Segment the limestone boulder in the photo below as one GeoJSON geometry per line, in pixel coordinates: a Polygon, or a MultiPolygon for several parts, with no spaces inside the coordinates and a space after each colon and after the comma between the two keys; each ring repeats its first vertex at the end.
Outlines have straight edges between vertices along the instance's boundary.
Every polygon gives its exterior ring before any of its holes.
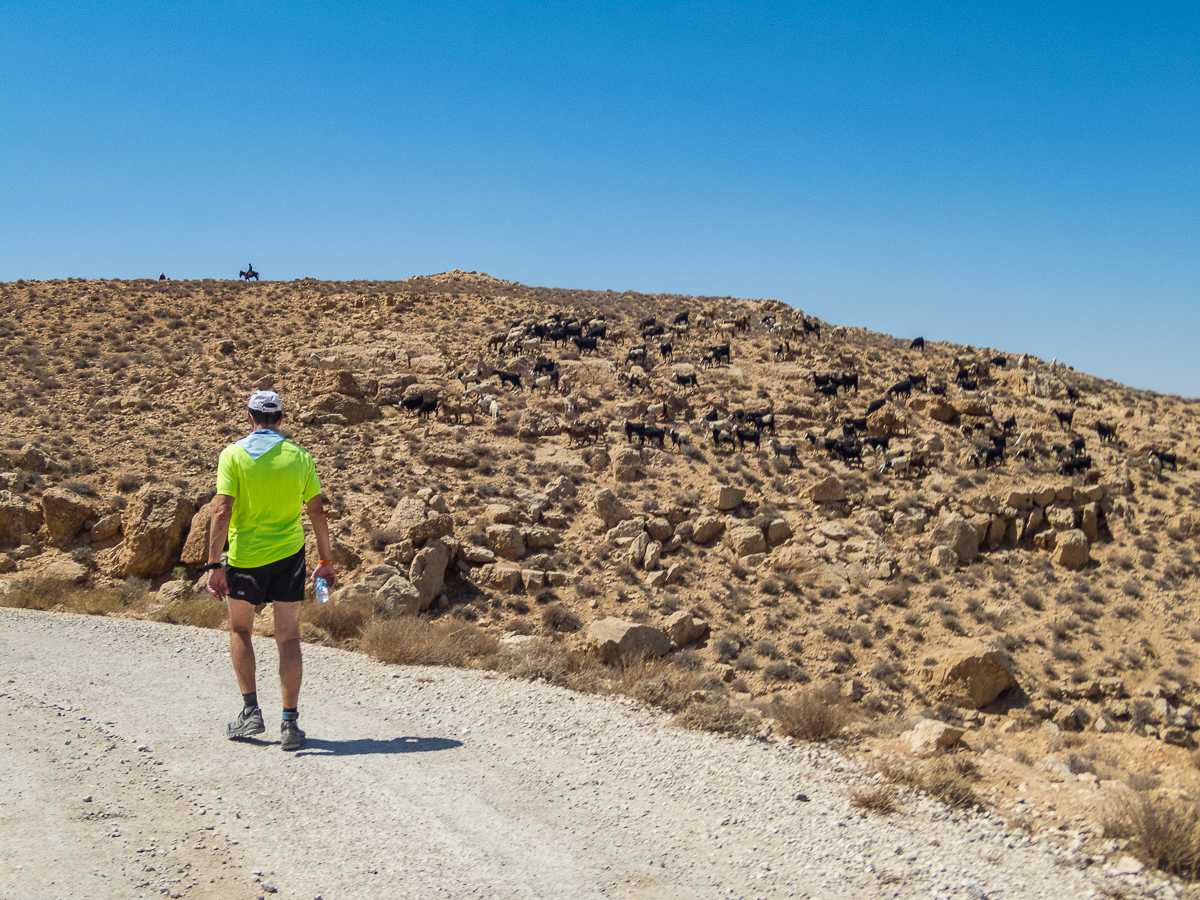
{"type": "Polygon", "coordinates": [[[454,525],[453,515],[435,512],[418,498],[404,498],[397,503],[387,525],[386,530],[398,532],[402,539],[411,541],[415,548],[422,546],[426,541],[453,533],[454,525]]]}
{"type": "Polygon", "coordinates": [[[360,398],[364,396],[364,392],[355,377],[353,372],[344,370],[326,370],[318,372],[314,377],[312,381],[311,393],[315,396],[330,394],[341,394],[349,397],[360,398]]]}
{"type": "Polygon", "coordinates": [[[953,405],[940,396],[933,396],[925,407],[924,413],[933,420],[949,424],[957,423],[960,415],[953,405]]]}
{"type": "Polygon", "coordinates": [[[335,417],[341,417],[341,420],[350,425],[355,425],[379,419],[382,414],[378,406],[366,400],[337,393],[330,393],[318,396],[309,408],[315,414],[318,421],[340,424],[335,417]]]}
{"type": "MultiPolygon", "coordinates": [[[[336,570],[341,574],[357,570],[362,564],[361,556],[345,541],[336,535],[330,534],[330,549],[336,570]]],[[[307,560],[314,561],[320,558],[315,536],[312,532],[307,532],[305,538],[305,551],[307,560]]]]}
{"type": "Polygon", "coordinates": [[[835,476],[831,475],[809,488],[807,494],[814,503],[822,503],[841,502],[846,498],[845,490],[840,480],[835,476]]]}
{"type": "Polygon", "coordinates": [[[659,517],[649,517],[646,521],[645,527],[651,538],[656,541],[664,543],[670,540],[674,532],[674,528],[667,519],[659,517]]]}
{"type": "Polygon", "coordinates": [[[85,583],[89,575],[87,567],[81,563],[69,558],[59,558],[51,562],[41,570],[41,575],[46,578],[61,582],[79,585],[85,583]]]}
{"type": "Polygon", "coordinates": [[[612,459],[611,471],[613,478],[619,482],[631,482],[636,480],[641,473],[641,455],[638,450],[627,447],[616,451],[612,459]]]}
{"type": "Polygon", "coordinates": [[[516,560],[523,558],[526,552],[526,544],[520,528],[514,525],[507,525],[499,524],[486,527],[488,549],[503,559],[516,560]]]}
{"type": "Polygon", "coordinates": [[[746,489],[723,485],[715,485],[709,489],[709,501],[710,507],[723,512],[736,508],[744,501],[746,494],[746,489]]]}
{"type": "Polygon", "coordinates": [[[552,435],[557,435],[562,431],[563,423],[552,410],[531,408],[526,408],[520,417],[517,427],[517,436],[523,439],[531,440],[552,435]]]}
{"type": "Polygon", "coordinates": [[[934,664],[923,666],[917,670],[917,679],[927,687],[927,697],[968,709],[979,709],[995,701],[1002,692],[1017,685],[1010,658],[1001,651],[975,642],[967,641],[954,644],[936,656],[934,664]]]}
{"type": "Polygon", "coordinates": [[[959,561],[957,553],[949,546],[942,544],[934,547],[931,552],[930,557],[930,564],[942,571],[949,571],[957,567],[959,561]]]}
{"type": "MultiPolygon", "coordinates": [[[[199,509],[192,518],[189,528],[187,538],[181,553],[181,564],[190,569],[196,569],[207,562],[209,538],[213,508],[216,501],[215,497],[199,509]]],[[[101,522],[93,530],[93,540],[104,540],[96,534],[101,522]]],[[[117,522],[118,530],[121,525],[117,522]]]]}
{"type": "Polygon", "coordinates": [[[738,526],[727,530],[724,536],[725,543],[732,549],[736,556],[743,557],[758,553],[765,553],[767,548],[762,529],[755,526],[738,526]]]}
{"type": "Polygon", "coordinates": [[[935,545],[944,545],[953,549],[957,555],[960,564],[969,564],[978,553],[979,543],[979,530],[959,513],[944,513],[937,521],[931,535],[935,545]]]}
{"type": "Polygon", "coordinates": [[[43,522],[51,545],[60,549],[69,549],[85,521],[94,515],[94,508],[88,499],[72,491],[59,487],[51,487],[44,492],[41,499],[43,522]]]}
{"type": "Polygon", "coordinates": [[[766,541],[769,546],[774,547],[786,541],[792,536],[793,532],[792,527],[785,518],[777,518],[770,521],[767,526],[765,531],[766,541]]]}
{"type": "MultiPolygon", "coordinates": [[[[91,531],[91,538],[93,543],[102,543],[115,537],[120,533],[122,525],[122,517],[119,511],[103,517],[96,522],[91,531]]],[[[188,541],[191,541],[192,532],[190,530],[188,541]]]]}
{"type": "Polygon", "coordinates": [[[431,539],[415,555],[410,568],[408,581],[417,589],[419,597],[418,611],[426,611],[443,587],[445,574],[451,556],[449,547],[440,539],[431,539]]]}
{"type": "Polygon", "coordinates": [[[662,657],[670,651],[671,639],[664,631],[653,627],[618,619],[612,616],[593,623],[588,631],[591,645],[601,658],[608,662],[641,657],[662,657]]]}
{"type": "Polygon", "coordinates": [[[921,756],[930,756],[956,745],[964,734],[964,730],[936,720],[922,719],[914,728],[904,733],[903,737],[907,740],[914,755],[921,756]]]}
{"type": "Polygon", "coordinates": [[[1056,564],[1068,570],[1080,570],[1086,567],[1090,560],[1090,547],[1087,536],[1082,530],[1072,529],[1059,534],[1053,551],[1053,559],[1056,564]]]}
{"type": "Polygon", "coordinates": [[[124,541],[101,562],[106,574],[117,578],[158,576],[170,572],[178,562],[186,533],[195,511],[193,504],[174,486],[154,482],[143,487],[131,498],[123,516],[124,541]]]}
{"type": "Polygon", "coordinates": [[[545,489],[545,493],[548,499],[555,502],[576,496],[576,488],[572,481],[566,476],[560,476],[548,484],[545,489]]]}
{"type": "Polygon", "coordinates": [[[27,442],[21,449],[15,462],[19,468],[41,474],[49,474],[60,470],[61,466],[35,445],[27,442]]]}
{"type": "Polygon", "coordinates": [[[705,544],[719,536],[726,529],[724,518],[717,516],[701,516],[694,523],[691,537],[692,541],[698,544],[705,544]]]}
{"type": "Polygon", "coordinates": [[[25,543],[22,536],[35,534],[40,528],[42,523],[42,516],[39,508],[26,502],[18,496],[6,490],[0,490],[0,548],[15,548],[25,543]]]}
{"type": "Polygon", "coordinates": [[[477,454],[465,446],[454,444],[432,444],[421,451],[421,458],[427,465],[459,469],[470,469],[479,466],[479,458],[477,454]]]}
{"type": "Polygon", "coordinates": [[[682,647],[705,636],[709,632],[709,627],[705,621],[695,618],[689,610],[679,610],[668,617],[665,623],[665,630],[676,646],[682,647]]]}
{"type": "Polygon", "coordinates": [[[611,490],[605,488],[597,491],[593,503],[593,511],[603,524],[606,530],[613,528],[619,523],[633,516],[630,512],[611,490]]]}
{"type": "Polygon", "coordinates": [[[421,592],[411,581],[400,575],[394,575],[371,595],[373,612],[383,618],[393,618],[405,615],[413,615],[421,611],[422,597],[421,592]]]}

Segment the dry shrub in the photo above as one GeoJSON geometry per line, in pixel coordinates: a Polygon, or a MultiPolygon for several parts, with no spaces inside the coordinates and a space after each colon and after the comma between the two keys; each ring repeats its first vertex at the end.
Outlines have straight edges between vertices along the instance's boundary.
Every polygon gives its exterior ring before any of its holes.
{"type": "Polygon", "coordinates": [[[569,660],[548,641],[541,639],[535,639],[521,644],[511,650],[508,656],[501,661],[500,666],[503,670],[520,678],[530,680],[543,679],[547,682],[561,684],[565,683],[570,672],[569,660]]]}
{"type": "Polygon", "coordinates": [[[941,760],[928,769],[922,779],[922,786],[929,794],[952,808],[963,809],[978,805],[978,800],[968,778],[953,761],[941,760]]]}
{"type": "Polygon", "coordinates": [[[121,593],[117,590],[76,585],[68,581],[50,577],[36,576],[15,581],[7,591],[0,594],[0,606],[23,609],[48,610],[60,607],[67,612],[90,615],[111,615],[123,611],[126,605],[121,593]]]}
{"type": "Polygon", "coordinates": [[[561,603],[555,603],[543,610],[542,621],[544,626],[552,631],[561,632],[575,632],[581,627],[582,623],[578,615],[568,607],[561,603]]]}
{"type": "Polygon", "coordinates": [[[1200,875],[1200,802],[1189,798],[1167,799],[1148,793],[1139,793],[1118,798],[1105,816],[1105,836],[1129,840],[1128,851],[1146,864],[1181,877],[1196,880],[1200,875]]]}
{"type": "Polygon", "coordinates": [[[816,742],[828,740],[838,735],[851,721],[854,715],[840,697],[836,688],[830,685],[802,690],[791,700],[776,700],[769,709],[769,715],[777,720],[785,734],[795,739],[816,742]]]}
{"type": "Polygon", "coordinates": [[[851,807],[882,815],[888,815],[896,811],[896,790],[893,785],[884,783],[872,786],[868,788],[850,790],[849,799],[851,807]]]}
{"type": "Polygon", "coordinates": [[[499,643],[476,626],[455,621],[433,623],[414,617],[405,617],[386,621],[372,620],[362,634],[362,650],[386,663],[405,665],[444,665],[466,667],[471,660],[495,654],[499,643]]]}
{"type": "Polygon", "coordinates": [[[224,603],[217,601],[206,593],[186,592],[168,603],[155,605],[149,609],[148,618],[154,621],[170,624],[176,624],[207,628],[221,628],[227,619],[227,609],[224,603]]]}
{"type": "Polygon", "coordinates": [[[359,638],[372,616],[372,605],[370,600],[363,598],[346,601],[322,603],[304,603],[302,615],[304,620],[327,634],[336,642],[342,642],[359,638]]]}
{"type": "Polygon", "coordinates": [[[737,737],[749,735],[756,733],[761,723],[760,719],[752,713],[734,707],[723,701],[706,701],[693,703],[675,717],[675,722],[684,727],[696,730],[705,730],[737,737]]]}

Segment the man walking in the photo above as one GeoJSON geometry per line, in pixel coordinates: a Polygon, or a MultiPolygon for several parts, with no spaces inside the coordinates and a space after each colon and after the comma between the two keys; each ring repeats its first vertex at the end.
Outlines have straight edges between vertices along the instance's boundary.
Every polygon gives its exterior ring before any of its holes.
{"type": "Polygon", "coordinates": [[[312,578],[324,577],[331,588],[336,582],[326,518],[320,495],[320,486],[310,454],[278,433],[283,417],[281,399],[275,391],[255,390],[248,402],[249,435],[224,449],[219,458],[216,496],[211,521],[208,561],[207,591],[228,606],[232,663],[243,699],[243,708],[238,718],[226,726],[226,736],[232,739],[262,734],[265,729],[257,698],[252,630],[256,604],[273,603],[283,709],[281,749],[298,750],[306,739],[298,724],[298,699],[302,676],[299,616],[307,579],[301,509],[307,509],[320,555],[312,578]],[[228,537],[227,564],[220,561],[228,537]]]}

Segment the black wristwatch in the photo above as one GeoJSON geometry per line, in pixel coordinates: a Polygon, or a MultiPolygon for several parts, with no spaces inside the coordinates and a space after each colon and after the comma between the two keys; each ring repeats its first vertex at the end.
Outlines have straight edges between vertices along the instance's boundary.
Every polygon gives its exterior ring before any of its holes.
{"type": "Polygon", "coordinates": [[[224,563],[218,562],[216,563],[207,563],[203,565],[203,571],[210,571],[222,568],[224,563]]]}

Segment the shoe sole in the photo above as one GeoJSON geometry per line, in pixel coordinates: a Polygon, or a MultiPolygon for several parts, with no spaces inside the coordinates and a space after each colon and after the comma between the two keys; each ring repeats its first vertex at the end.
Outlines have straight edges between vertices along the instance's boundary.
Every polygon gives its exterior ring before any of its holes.
{"type": "Polygon", "coordinates": [[[227,738],[233,739],[256,736],[265,733],[265,725],[261,726],[237,729],[232,729],[227,724],[226,733],[227,738]]]}
{"type": "Polygon", "coordinates": [[[306,742],[305,740],[301,740],[295,743],[285,744],[281,741],[281,749],[288,753],[302,748],[306,742]]]}

